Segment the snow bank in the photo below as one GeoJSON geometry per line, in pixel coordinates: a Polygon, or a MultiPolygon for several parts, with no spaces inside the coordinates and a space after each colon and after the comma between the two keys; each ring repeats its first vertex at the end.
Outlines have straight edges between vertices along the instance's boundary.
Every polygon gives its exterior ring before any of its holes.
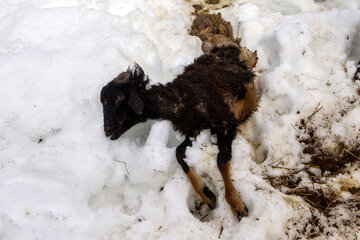
{"type": "Polygon", "coordinates": [[[216,166],[217,148],[209,131],[202,132],[187,153],[187,162],[196,168],[218,196],[218,206],[202,222],[191,213],[199,199],[176,161],[174,151],[183,138],[167,121],[148,122],[132,129],[117,141],[111,143],[103,134],[102,111],[98,96],[102,86],[135,61],[142,66],[153,84],[170,81],[201,53],[201,40],[187,34],[192,22],[192,3],[178,0],[132,1],[105,0],[101,1],[34,1],[0,2],[0,239],[204,239],[286,239],[285,227],[288,220],[299,214],[296,208],[302,208],[304,217],[311,211],[301,199],[289,197],[275,189],[264,178],[264,171],[271,171],[266,165],[281,158],[285,167],[294,168],[301,165],[300,157],[303,146],[296,139],[295,124],[310,115],[318,105],[323,108],[314,118],[317,135],[326,137],[330,143],[336,140],[351,144],[358,140],[360,125],[358,119],[359,113],[357,89],[360,83],[352,81],[360,47],[360,7],[357,1],[290,1],[240,1],[220,10],[224,18],[232,23],[236,36],[242,38],[242,45],[258,52],[259,60],[257,67],[262,90],[260,109],[242,130],[244,138],[239,135],[233,143],[232,172],[235,186],[249,208],[250,216],[239,222],[234,218],[224,198],[223,184],[216,166]]]}

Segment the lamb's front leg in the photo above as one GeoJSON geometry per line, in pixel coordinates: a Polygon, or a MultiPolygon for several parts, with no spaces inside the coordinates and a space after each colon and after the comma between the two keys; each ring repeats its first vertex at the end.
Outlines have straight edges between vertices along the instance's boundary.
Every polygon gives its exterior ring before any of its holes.
{"type": "Polygon", "coordinates": [[[177,148],[176,151],[176,156],[179,163],[188,177],[195,190],[201,197],[204,202],[208,205],[210,209],[214,209],[216,204],[216,198],[212,191],[207,187],[205,183],[192,167],[189,167],[185,161],[184,161],[186,149],[186,147],[191,145],[192,143],[188,136],[177,148]]]}
{"type": "Polygon", "coordinates": [[[230,133],[226,135],[217,133],[218,139],[218,143],[219,153],[217,159],[217,163],[223,179],[225,188],[225,197],[233,213],[238,219],[240,221],[242,217],[248,216],[248,210],[247,208],[241,199],[238,193],[232,183],[231,175],[230,171],[231,167],[232,147],[232,142],[235,137],[236,133],[236,127],[233,131],[229,131],[230,133]]]}

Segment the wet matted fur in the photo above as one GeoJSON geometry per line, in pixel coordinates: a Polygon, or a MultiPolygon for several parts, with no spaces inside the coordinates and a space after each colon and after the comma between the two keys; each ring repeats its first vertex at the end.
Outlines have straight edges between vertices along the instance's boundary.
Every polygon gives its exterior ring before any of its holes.
{"type": "Polygon", "coordinates": [[[210,208],[214,208],[216,204],[216,197],[196,173],[193,168],[189,167],[184,160],[186,147],[191,145],[190,137],[195,137],[204,129],[210,129],[212,133],[217,135],[219,151],[217,159],[218,166],[224,180],[226,198],[234,215],[239,219],[248,215],[248,211],[234,187],[231,180],[230,169],[230,162],[232,154],[231,145],[237,131],[237,126],[247,120],[256,109],[258,104],[258,99],[254,85],[254,74],[243,61],[239,60],[240,49],[234,46],[214,47],[209,54],[203,55],[196,59],[193,64],[185,67],[184,72],[166,85],[155,85],[147,90],[146,85],[150,82],[141,67],[137,65],[132,69],[128,69],[104,87],[101,92],[101,101],[103,105],[104,121],[104,129],[107,136],[114,140],[121,136],[127,130],[136,124],[151,119],[165,119],[171,121],[175,129],[179,131],[186,136],[185,141],[176,148],[176,157],[195,189],[210,208]]]}

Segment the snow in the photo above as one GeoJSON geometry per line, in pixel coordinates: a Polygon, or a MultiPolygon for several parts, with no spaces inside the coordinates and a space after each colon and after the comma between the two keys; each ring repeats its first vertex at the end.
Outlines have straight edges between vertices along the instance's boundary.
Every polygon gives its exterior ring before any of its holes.
{"type": "MultiPolygon", "coordinates": [[[[276,175],[283,170],[267,168],[269,164],[280,159],[286,168],[301,167],[302,146],[295,137],[299,134],[295,125],[321,107],[311,124],[316,127],[316,135],[327,140],[326,146],[333,149],[338,141],[354,146],[360,134],[359,81],[353,81],[360,52],[360,3],[356,0],[297,1],[293,0],[280,1],[274,0],[224,1],[229,7],[211,11],[221,12],[224,19],[231,22],[236,36],[243,38],[240,44],[258,52],[259,60],[256,70],[262,90],[260,107],[233,143],[232,173],[235,186],[249,209],[250,215],[238,222],[232,214],[225,200],[221,176],[216,167],[217,142],[209,131],[203,131],[188,150],[186,160],[206,180],[217,196],[217,206],[203,222],[189,212],[198,198],[175,158],[175,148],[184,138],[173,130],[170,121],[149,121],[130,130],[118,140],[113,142],[106,138],[103,132],[102,106],[99,101],[99,94],[102,87],[119,73],[135,62],[142,66],[153,84],[169,82],[197,57],[201,55],[201,40],[188,34],[193,18],[191,5],[201,1],[159,0],[150,1],[140,0],[57,1],[51,0],[26,0],[8,1],[0,1],[0,240],[35,239],[216,239],[287,239],[286,228],[288,221],[299,216],[310,217],[312,211],[301,198],[288,196],[273,188],[265,178],[264,172],[276,175]]],[[[353,169],[351,175],[357,187],[360,181],[360,171],[353,169]]],[[[333,229],[333,240],[342,237],[333,229]]]]}

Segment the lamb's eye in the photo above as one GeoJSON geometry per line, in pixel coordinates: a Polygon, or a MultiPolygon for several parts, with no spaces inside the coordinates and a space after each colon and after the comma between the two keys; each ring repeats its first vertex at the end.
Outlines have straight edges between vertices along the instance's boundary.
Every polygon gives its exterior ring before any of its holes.
{"type": "Polygon", "coordinates": [[[125,95],[124,94],[120,94],[116,97],[115,102],[116,106],[117,105],[121,103],[125,98],[125,95]]]}

